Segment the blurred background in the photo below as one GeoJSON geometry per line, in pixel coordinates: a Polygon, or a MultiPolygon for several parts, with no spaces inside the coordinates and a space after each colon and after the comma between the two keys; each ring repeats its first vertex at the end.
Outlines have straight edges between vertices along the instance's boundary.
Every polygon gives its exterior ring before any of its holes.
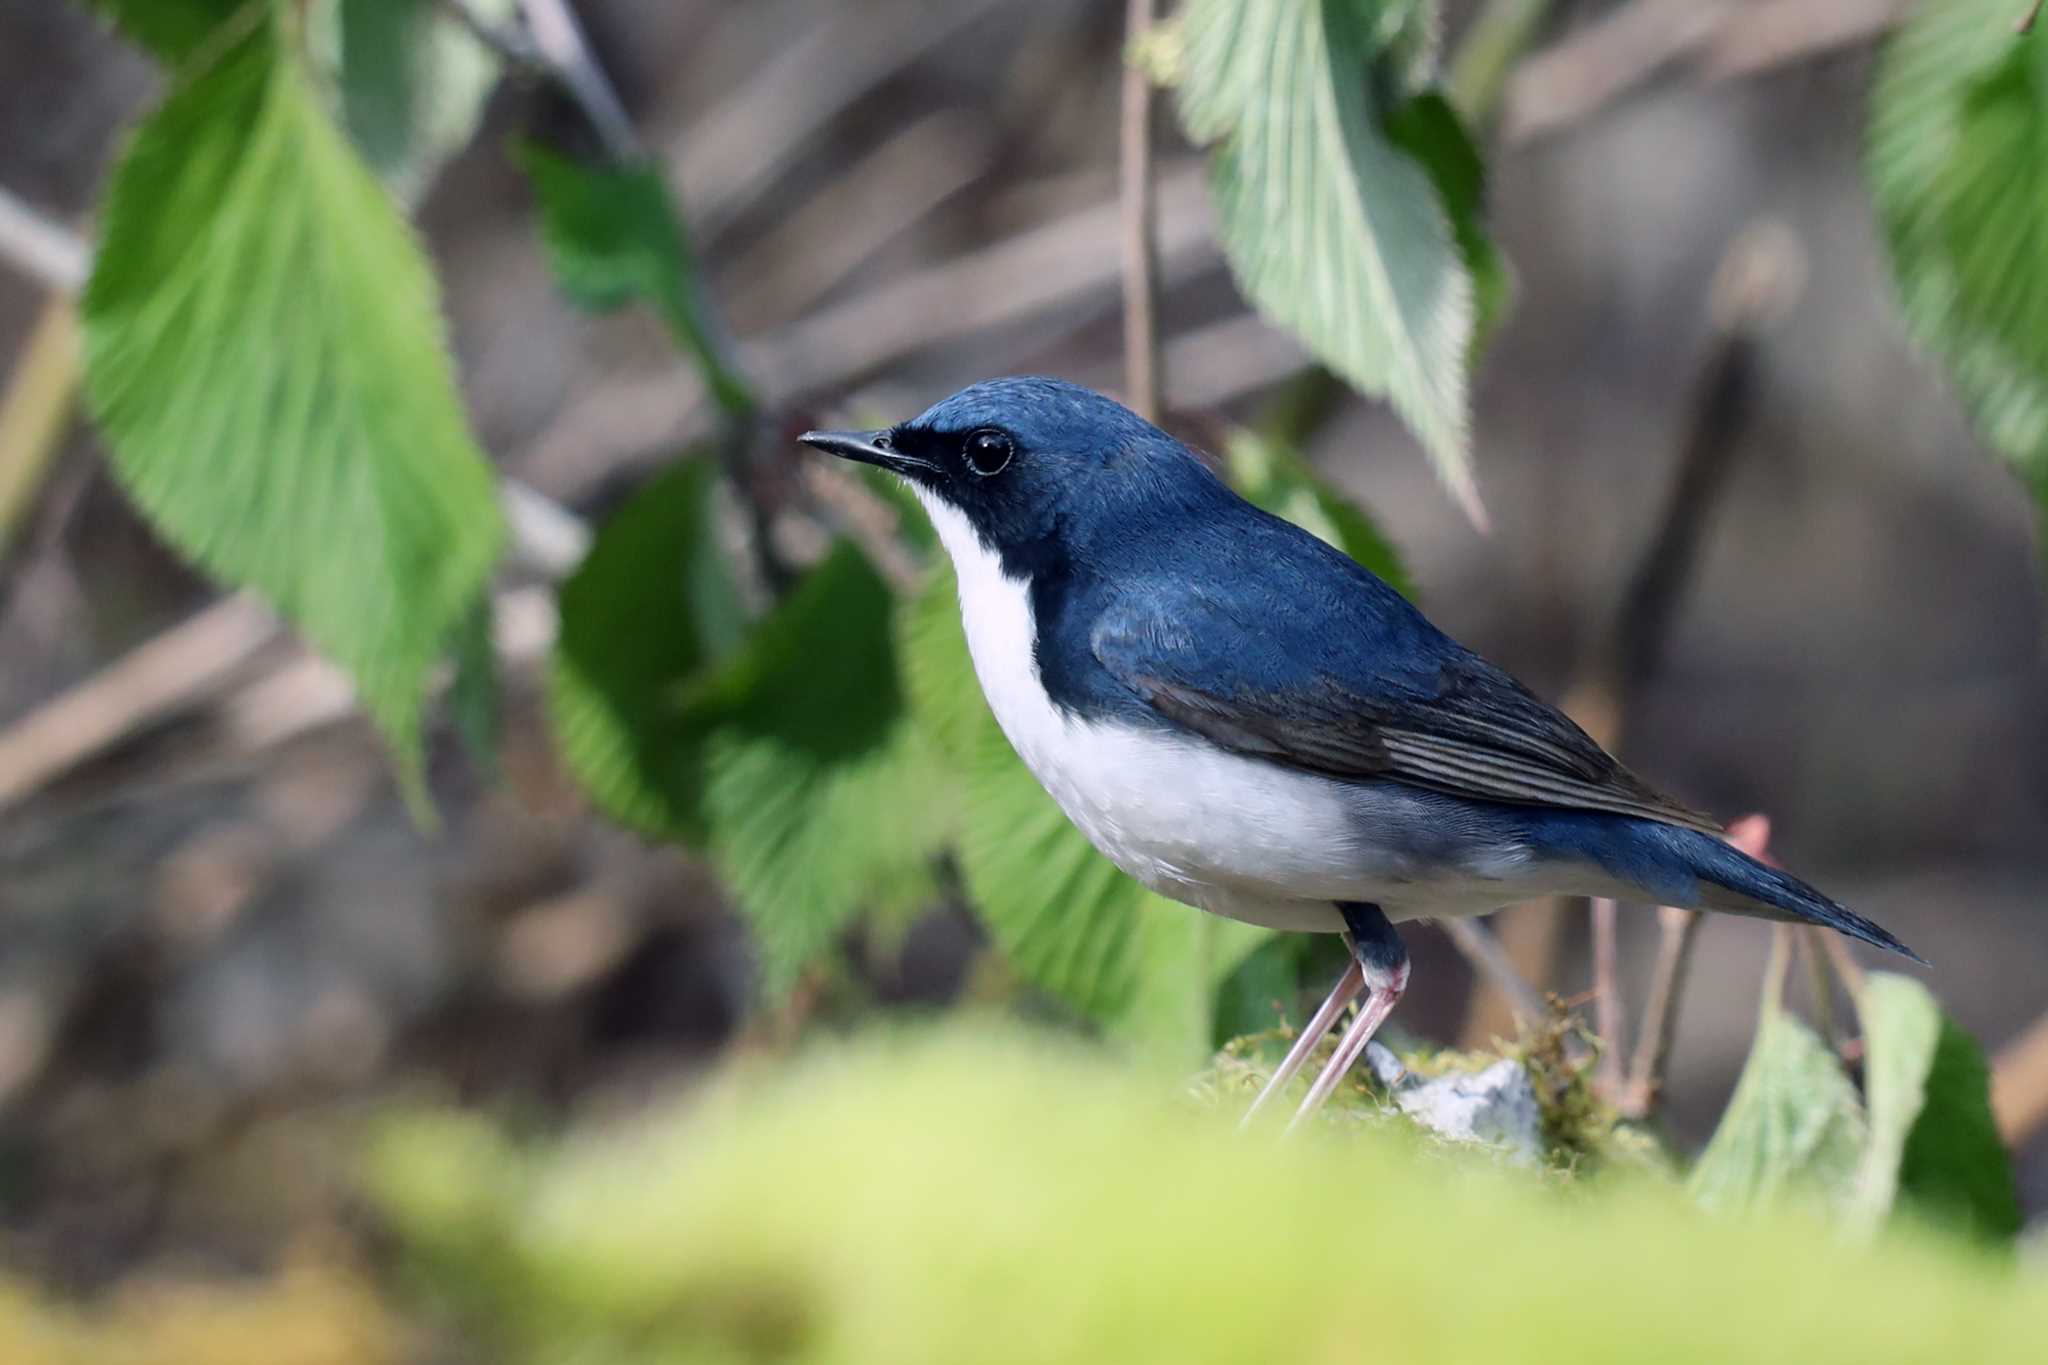
{"type": "MultiPolygon", "coordinates": [[[[1861,170],[1872,49],[1899,4],[1751,1],[1619,29],[1607,4],[1566,3],[1507,88],[1490,159],[1490,223],[1515,275],[1515,303],[1476,380],[1475,467],[1493,527],[1475,532],[1390,414],[1347,395],[1309,429],[1315,466],[1378,517],[1437,622],[1553,699],[1575,695],[1645,777],[1722,817],[1767,812],[1779,859],[1925,952],[1946,1006],[1995,1053],[2048,1008],[2048,675],[2035,512],[1899,324],[1861,170]],[[1649,644],[1615,667],[1606,644],[1650,561],[1649,644]]],[[[410,819],[378,739],[291,645],[224,616],[177,660],[132,653],[209,606],[217,592],[155,541],[107,474],[90,428],[73,422],[35,496],[7,508],[0,613],[0,1261],[81,1290],[148,1266],[243,1269],[352,1224],[347,1137],[363,1115],[397,1098],[457,1099],[536,1127],[632,1109],[737,1050],[779,1048],[807,1027],[1009,990],[965,909],[935,904],[905,937],[849,935],[836,972],[772,1011],[754,1007],[748,934],[705,869],[591,814],[553,755],[530,668],[511,671],[501,771],[481,774],[446,733],[430,740],[438,832],[410,819]],[[18,729],[56,703],[96,740],[53,759],[18,729]],[[164,670],[207,674],[202,688],[159,687],[164,670]]],[[[891,421],[988,374],[1045,371],[1113,390],[1122,382],[1116,196],[1122,6],[1078,0],[583,0],[579,14],[640,135],[668,168],[743,361],[783,434],[856,410],[891,421]]],[[[654,320],[577,314],[552,283],[505,139],[578,121],[552,89],[515,77],[419,203],[474,427],[500,467],[594,522],[710,426],[707,404],[654,320]]],[[[121,131],[161,93],[158,69],[75,4],[0,3],[0,188],[81,233],[121,131]]],[[[1162,117],[1158,151],[1167,405],[1191,440],[1264,411],[1306,363],[1294,343],[1248,316],[1211,237],[1197,156],[1162,117]]],[[[1708,1132],[1748,1047],[1769,934],[1751,921],[1707,922],[1671,1057],[1669,1121],[1682,1143],[1708,1132]]],[[[1435,929],[1411,934],[1418,986],[1396,1022],[1448,1042],[1472,1031],[1470,969],[1435,929]]],[[[0,386],[25,389],[53,295],[32,272],[0,265],[0,386]]],[[[1590,984],[1583,912],[1565,914],[1544,984],[1572,996],[1590,984]]],[[[1621,979],[1640,994],[1655,943],[1654,916],[1623,910],[1621,979]]],[[[802,481],[795,447],[768,439],[757,477],[767,500],[802,481]]],[[[2032,1216],[2048,1210],[2048,1140],[2021,1151],[2021,1192],[2032,1216]]],[[[772,528],[803,552],[804,523],[772,528]]]]}

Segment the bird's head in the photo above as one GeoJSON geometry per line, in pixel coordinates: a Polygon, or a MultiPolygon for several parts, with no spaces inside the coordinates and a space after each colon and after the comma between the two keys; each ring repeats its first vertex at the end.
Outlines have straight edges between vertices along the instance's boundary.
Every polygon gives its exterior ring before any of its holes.
{"type": "Polygon", "coordinates": [[[1128,533],[1130,517],[1153,521],[1161,508],[1216,482],[1182,444],[1114,401],[1083,387],[1051,378],[996,378],[965,388],[904,423],[873,431],[815,431],[799,438],[806,444],[841,457],[880,466],[902,476],[923,501],[956,559],[964,531],[1010,563],[1056,541],[1070,545],[1104,532],[1128,533]]]}

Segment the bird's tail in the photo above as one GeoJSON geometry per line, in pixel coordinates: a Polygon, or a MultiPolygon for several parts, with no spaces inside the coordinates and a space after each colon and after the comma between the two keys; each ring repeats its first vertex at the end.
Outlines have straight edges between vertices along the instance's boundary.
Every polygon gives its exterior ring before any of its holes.
{"type": "Polygon", "coordinates": [[[1705,908],[1772,919],[1817,924],[1928,966],[1925,960],[1884,928],[1836,903],[1807,884],[1744,853],[1720,839],[1691,830],[1661,825],[1658,832],[1668,838],[1701,882],[1698,899],[1705,908]]]}

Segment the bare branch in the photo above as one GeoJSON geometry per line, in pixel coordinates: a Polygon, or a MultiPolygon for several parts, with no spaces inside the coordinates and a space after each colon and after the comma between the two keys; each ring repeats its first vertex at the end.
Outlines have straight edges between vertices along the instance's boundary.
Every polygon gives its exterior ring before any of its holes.
{"type": "Polygon", "coordinates": [[[2014,28],[2015,33],[2023,36],[2031,33],[2042,11],[2044,0],[2031,0],[2033,1],[2015,23],[2014,28]]]}
{"type": "Polygon", "coordinates": [[[2044,1015],[1998,1051],[1992,1065],[1991,1100],[2000,1135],[2014,1149],[2027,1142],[2048,1120],[2048,1013],[2044,1015]]]}
{"type": "Polygon", "coordinates": [[[1692,61],[1709,80],[1731,79],[1853,46],[1879,36],[1902,16],[1912,0],[1639,0],[1611,11],[1520,64],[1509,82],[1503,121],[1504,136],[1515,144],[1554,134],[1582,122],[1676,63],[1692,61]]]}
{"type": "Polygon", "coordinates": [[[1625,1046],[1626,1011],[1619,980],[1617,930],[1618,905],[1612,898],[1598,897],[1590,903],[1596,1028],[1602,1043],[1596,1082],[1602,1094],[1611,1099],[1621,1094],[1626,1079],[1622,1052],[1625,1046]]]}
{"type": "Polygon", "coordinates": [[[1122,210],[1123,328],[1127,399],[1134,410],[1150,422],[1161,420],[1161,355],[1157,319],[1159,293],[1152,151],[1153,90],[1148,75],[1133,58],[1132,50],[1154,24],[1154,0],[1128,0],[1121,96],[1120,161],[1120,193],[1122,210]]]}
{"type": "Polygon", "coordinates": [[[1549,1013],[1544,998],[1522,975],[1493,933],[1477,921],[1464,918],[1449,918],[1442,921],[1442,926],[1453,943],[1490,985],[1503,996],[1525,1024],[1535,1024],[1549,1013]]]}
{"type": "MultiPolygon", "coordinates": [[[[1628,1117],[1642,1118],[1654,1113],[1662,1097],[1666,1065],[1675,1035],[1677,1015],[1689,973],[1692,951],[1701,917],[1699,911],[1669,906],[1658,909],[1661,937],[1641,1034],[1631,1063],[1628,1082],[1621,1090],[1616,1106],[1628,1117]]],[[[1768,853],[1770,826],[1767,817],[1756,813],[1734,823],[1728,831],[1728,842],[1753,857],[1764,858],[1768,853]]]]}
{"type": "Polygon", "coordinates": [[[630,119],[605,73],[595,60],[568,0],[519,0],[537,52],[584,113],[610,155],[619,161],[636,161],[642,158],[641,144],[630,119]]]}
{"type": "Polygon", "coordinates": [[[80,235],[29,207],[0,186],[0,257],[56,292],[74,293],[83,287],[90,269],[90,250],[80,235]]]}

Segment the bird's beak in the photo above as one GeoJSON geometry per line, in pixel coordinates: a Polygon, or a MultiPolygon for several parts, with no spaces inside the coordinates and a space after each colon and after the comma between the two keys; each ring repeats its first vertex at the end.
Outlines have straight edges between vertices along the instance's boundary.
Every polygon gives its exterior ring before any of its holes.
{"type": "Polygon", "coordinates": [[[810,431],[797,438],[804,444],[845,459],[871,464],[901,474],[914,472],[937,473],[937,467],[922,459],[907,455],[892,448],[890,433],[884,429],[873,431],[810,431]]]}

